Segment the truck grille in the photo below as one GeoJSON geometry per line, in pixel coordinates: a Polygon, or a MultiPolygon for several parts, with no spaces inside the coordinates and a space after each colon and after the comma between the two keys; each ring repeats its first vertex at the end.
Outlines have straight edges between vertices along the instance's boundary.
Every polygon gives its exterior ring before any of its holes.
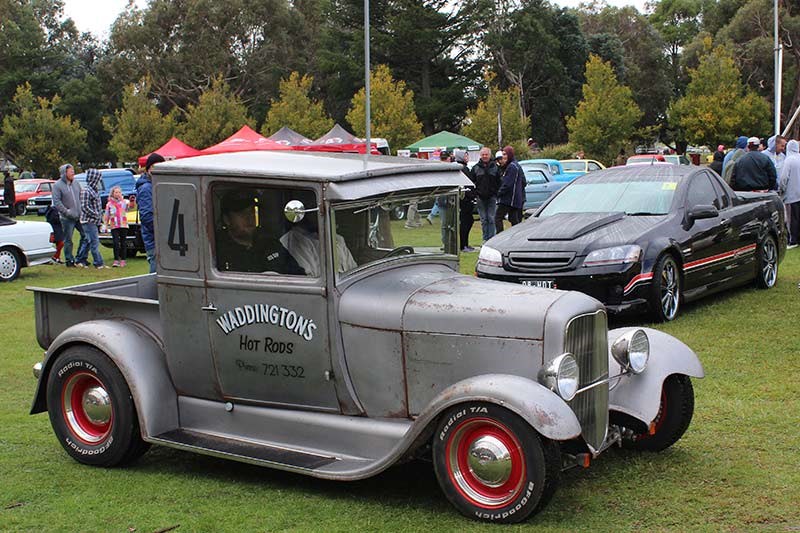
{"type": "Polygon", "coordinates": [[[564,251],[566,252],[510,252],[508,256],[508,264],[519,271],[544,272],[564,269],[569,267],[575,257],[575,252],[564,251]]]}
{"type": "MultiPolygon", "coordinates": [[[[599,311],[592,314],[581,315],[572,319],[567,326],[564,349],[575,357],[580,369],[580,389],[608,376],[607,319],[605,311],[599,311]]],[[[605,440],[608,423],[608,384],[603,384],[578,394],[569,404],[580,422],[584,439],[594,450],[599,450],[605,440]]]]}

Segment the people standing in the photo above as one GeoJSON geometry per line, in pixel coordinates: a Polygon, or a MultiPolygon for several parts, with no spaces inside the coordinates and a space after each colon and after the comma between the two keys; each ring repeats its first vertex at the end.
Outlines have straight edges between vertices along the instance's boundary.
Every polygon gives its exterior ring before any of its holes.
{"type": "Polygon", "coordinates": [[[99,189],[102,174],[96,169],[88,169],[86,173],[86,185],[81,192],[81,212],[80,221],[83,227],[87,242],[87,250],[84,255],[80,253],[76,261],[76,266],[88,267],[86,260],[90,251],[95,269],[103,269],[108,268],[104,263],[99,247],[99,233],[103,217],[103,212],[99,189]]]}
{"type": "Polygon", "coordinates": [[[800,143],[796,140],[791,140],[787,143],[786,150],[786,158],[782,165],[779,189],[786,207],[789,221],[789,248],[795,248],[800,242],[800,143]]]}
{"type": "Polygon", "coordinates": [[[730,176],[733,167],[732,164],[733,163],[746,152],[748,138],[745,136],[739,136],[735,144],[735,147],[726,154],[723,161],[721,177],[730,185],[731,181],[730,176]]]}
{"type": "Polygon", "coordinates": [[[112,242],[114,257],[112,267],[126,267],[127,246],[126,242],[128,230],[127,210],[129,202],[123,196],[120,186],[115,186],[111,189],[103,218],[103,223],[110,232],[112,236],[112,242]]]}
{"type": "MultiPolygon", "coordinates": [[[[476,195],[473,181],[473,187],[464,187],[463,194],[459,201],[459,245],[462,252],[471,252],[475,249],[469,245],[469,234],[474,223],[473,212],[475,208],[475,201],[476,195]]],[[[468,152],[457,148],[453,153],[455,161],[461,165],[462,172],[472,183],[472,177],[468,165],[468,152]]]]}
{"type": "Polygon", "coordinates": [[[777,175],[780,176],[783,163],[786,157],[786,148],[787,142],[786,138],[780,135],[773,136],[768,139],[767,149],[763,153],[768,156],[775,166],[777,175]]]}
{"type": "Polygon", "coordinates": [[[3,182],[4,188],[4,201],[8,209],[8,215],[11,219],[16,217],[15,194],[15,188],[14,179],[8,170],[4,170],[4,178],[3,182]]]}
{"type": "Polygon", "coordinates": [[[477,207],[481,224],[483,243],[494,236],[496,232],[495,223],[495,218],[497,203],[497,192],[500,186],[500,169],[496,163],[491,157],[491,150],[487,147],[482,147],[479,153],[479,161],[471,168],[471,178],[475,186],[477,207]]]}
{"type": "Polygon", "coordinates": [[[724,145],[719,145],[716,152],[714,152],[712,162],[708,165],[711,169],[721,176],[722,174],[723,163],[725,156],[724,149],[724,145]]]}
{"type": "Polygon", "coordinates": [[[617,166],[625,166],[627,162],[627,157],[624,148],[620,148],[620,150],[616,158],[615,159],[614,165],[617,166]]]}
{"type": "Polygon", "coordinates": [[[774,164],[763,152],[759,151],[760,139],[751,136],[748,140],[747,152],[736,160],[731,173],[731,187],[737,191],[748,191],[771,190],[775,189],[777,184],[777,176],[774,164]]]}
{"type": "Polygon", "coordinates": [[[510,146],[506,146],[502,151],[501,165],[503,169],[503,175],[497,198],[497,207],[495,219],[496,233],[503,232],[503,220],[507,214],[512,226],[521,223],[525,196],[525,179],[523,170],[515,160],[514,149],[510,146]]]}
{"type": "Polygon", "coordinates": [[[136,182],[137,198],[136,198],[139,211],[140,226],[142,237],[145,247],[150,273],[156,272],[156,253],[154,231],[154,212],[151,168],[154,164],[165,161],[159,153],[153,153],[148,156],[145,166],[145,171],[136,182]]]}
{"type": "Polygon", "coordinates": [[[45,210],[45,220],[51,225],[53,236],[53,241],[56,246],[56,252],[51,258],[51,263],[56,264],[61,264],[61,251],[64,245],[64,233],[59,214],[56,208],[52,204],[45,210]]]}
{"type": "Polygon", "coordinates": [[[67,267],[75,267],[75,257],[73,253],[73,234],[75,229],[79,232],[80,238],[78,249],[78,258],[84,253],[86,245],[84,230],[80,222],[81,210],[80,194],[81,190],[79,184],[74,181],[74,167],[70,164],[64,164],[59,169],[60,179],[53,185],[52,202],[59,215],[64,234],[64,258],[67,267]]]}

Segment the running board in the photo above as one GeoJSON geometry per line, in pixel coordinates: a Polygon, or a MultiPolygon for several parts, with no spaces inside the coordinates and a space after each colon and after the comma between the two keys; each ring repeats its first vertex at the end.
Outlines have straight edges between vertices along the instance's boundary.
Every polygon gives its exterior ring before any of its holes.
{"type": "Polygon", "coordinates": [[[247,463],[294,471],[313,471],[342,459],[336,457],[313,453],[260,443],[228,438],[187,429],[175,429],[147,439],[148,441],[165,446],[247,463]]]}

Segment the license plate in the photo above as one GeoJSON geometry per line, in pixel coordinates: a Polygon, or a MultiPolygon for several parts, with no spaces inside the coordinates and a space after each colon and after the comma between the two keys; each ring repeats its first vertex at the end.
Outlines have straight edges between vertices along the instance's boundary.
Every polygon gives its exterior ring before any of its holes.
{"type": "Polygon", "coordinates": [[[555,280],[550,279],[548,280],[521,280],[521,284],[525,286],[529,286],[533,287],[544,288],[556,289],[557,285],[555,280]]]}

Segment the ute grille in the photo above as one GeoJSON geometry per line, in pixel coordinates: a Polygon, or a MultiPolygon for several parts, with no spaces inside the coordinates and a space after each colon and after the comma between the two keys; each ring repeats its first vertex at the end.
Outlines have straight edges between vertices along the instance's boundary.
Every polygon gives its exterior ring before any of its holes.
{"type": "Polygon", "coordinates": [[[508,262],[510,266],[520,271],[543,272],[563,269],[569,267],[575,257],[575,252],[564,251],[566,252],[510,252],[508,256],[508,262]]]}
{"type": "MultiPolygon", "coordinates": [[[[580,389],[608,376],[607,319],[604,310],[592,314],[582,315],[574,318],[568,323],[565,339],[565,351],[573,354],[580,368],[580,389]]],[[[595,450],[599,450],[606,438],[608,423],[608,384],[602,384],[579,394],[569,403],[581,424],[583,439],[595,450]]]]}

